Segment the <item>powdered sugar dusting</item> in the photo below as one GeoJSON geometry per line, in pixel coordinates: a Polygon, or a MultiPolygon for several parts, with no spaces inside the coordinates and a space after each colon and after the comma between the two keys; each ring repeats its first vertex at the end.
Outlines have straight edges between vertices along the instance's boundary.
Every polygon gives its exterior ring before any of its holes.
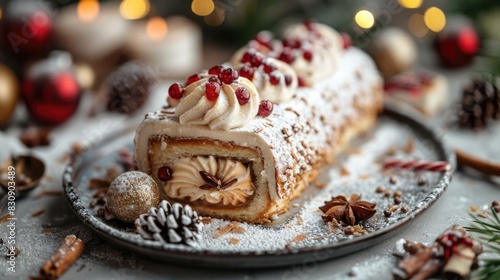
{"type": "MultiPolygon", "coordinates": [[[[407,126],[388,117],[383,117],[374,131],[357,142],[356,152],[338,160],[344,165],[327,166],[318,177],[319,185],[325,185],[320,190],[312,183],[302,196],[291,204],[298,204],[291,208],[296,212],[268,225],[240,223],[243,232],[239,231],[226,233],[214,238],[221,228],[226,226],[230,221],[212,218],[203,228],[201,241],[195,246],[191,247],[168,244],[163,245],[150,241],[143,240],[129,228],[102,220],[94,216],[82,217],[116,238],[129,240],[143,247],[162,248],[168,252],[182,251],[198,254],[206,252],[217,254],[267,255],[299,252],[316,248],[328,248],[358,240],[362,242],[371,236],[390,230],[413,217],[423,209],[428,207],[445,189],[449,181],[449,174],[427,173],[419,174],[407,171],[394,171],[383,173],[378,162],[392,147],[396,147],[396,156],[405,158],[440,159],[441,149],[439,145],[429,145],[429,140],[420,135],[413,127],[407,126]],[[361,194],[363,200],[377,203],[377,214],[369,220],[360,222],[361,227],[368,232],[356,236],[331,232],[329,227],[322,219],[318,207],[333,196],[344,194],[349,195],[354,193],[361,194]],[[409,137],[415,139],[415,148],[411,154],[407,154],[403,148],[409,137]],[[402,202],[397,206],[394,201],[393,193],[397,190],[401,191],[402,202]],[[375,191],[378,186],[382,186],[391,194],[387,197],[375,191]],[[348,169],[350,174],[346,177],[341,174],[342,167],[348,169]],[[390,217],[384,216],[384,211],[389,209],[393,211],[390,217]],[[422,186],[418,184],[424,177],[427,183],[422,186]],[[404,206],[409,207],[407,212],[400,210],[404,206]],[[396,177],[391,182],[391,177],[396,177]]],[[[77,193],[86,208],[85,201],[89,201],[91,195],[86,186],[87,180],[92,177],[93,168],[88,168],[85,172],[75,177],[75,182],[78,186],[77,193]]],[[[106,165],[114,158],[112,153],[102,158],[94,164],[106,165]]]]}

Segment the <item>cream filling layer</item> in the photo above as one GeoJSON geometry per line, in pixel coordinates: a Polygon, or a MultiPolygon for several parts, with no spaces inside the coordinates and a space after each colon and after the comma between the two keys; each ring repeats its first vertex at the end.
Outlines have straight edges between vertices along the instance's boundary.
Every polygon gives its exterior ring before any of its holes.
{"type": "Polygon", "coordinates": [[[200,156],[196,157],[182,158],[175,161],[172,167],[172,178],[163,185],[163,188],[168,197],[175,199],[188,200],[191,202],[199,200],[205,201],[211,204],[219,204],[236,206],[244,204],[254,193],[254,189],[250,172],[250,168],[239,161],[227,159],[217,159],[212,156],[205,157],[200,156]],[[235,181],[225,188],[199,188],[207,184],[200,174],[200,171],[204,171],[220,180],[222,185],[235,181]]]}

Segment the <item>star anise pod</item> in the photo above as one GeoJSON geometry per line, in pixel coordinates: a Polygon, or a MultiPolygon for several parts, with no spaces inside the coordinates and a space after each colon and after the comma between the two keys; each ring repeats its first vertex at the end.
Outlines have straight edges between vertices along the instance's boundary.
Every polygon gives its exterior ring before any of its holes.
{"type": "Polygon", "coordinates": [[[205,171],[199,171],[199,173],[201,177],[205,183],[204,185],[200,186],[200,189],[206,190],[215,189],[213,188],[220,189],[225,189],[237,182],[237,178],[233,178],[233,179],[226,182],[222,182],[222,180],[211,174],[205,171]]]}
{"type": "Polygon", "coordinates": [[[325,205],[318,208],[325,214],[322,217],[324,221],[329,222],[335,219],[339,222],[343,222],[351,226],[362,220],[370,219],[376,212],[375,208],[377,204],[361,200],[361,195],[353,194],[348,201],[345,196],[339,195],[341,196],[332,197],[330,201],[325,202],[325,205]]]}

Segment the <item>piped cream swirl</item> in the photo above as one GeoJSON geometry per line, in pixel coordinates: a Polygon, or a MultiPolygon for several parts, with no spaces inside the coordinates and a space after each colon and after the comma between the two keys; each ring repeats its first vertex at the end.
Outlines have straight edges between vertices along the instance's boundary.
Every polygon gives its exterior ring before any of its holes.
{"type": "Polygon", "coordinates": [[[217,159],[212,156],[205,157],[200,156],[189,158],[182,158],[173,163],[172,170],[172,178],[164,184],[163,188],[168,197],[175,199],[188,200],[191,202],[199,200],[205,201],[211,204],[219,204],[237,206],[245,203],[254,192],[253,186],[251,181],[250,168],[239,161],[227,159],[217,159]],[[205,183],[200,174],[200,171],[204,171],[220,179],[222,183],[229,182],[234,179],[237,179],[235,183],[224,189],[215,188],[211,189],[200,189],[205,183]]]}
{"type": "Polygon", "coordinates": [[[205,88],[210,76],[201,79],[187,86],[185,90],[184,96],[176,107],[175,115],[178,117],[181,124],[201,125],[207,125],[212,129],[228,130],[244,126],[246,124],[255,117],[258,111],[260,99],[257,89],[252,82],[245,78],[240,77],[230,84],[222,84],[219,96],[215,101],[208,100],[205,96],[205,88]],[[239,87],[243,87],[247,89],[250,94],[250,100],[245,105],[240,105],[236,96],[235,92],[239,87]]]}
{"type": "MultiPolygon", "coordinates": [[[[280,103],[289,101],[293,96],[298,86],[298,79],[295,70],[288,64],[272,57],[266,57],[262,65],[254,69],[254,74],[252,80],[252,82],[258,90],[261,100],[269,100],[275,103],[280,103]],[[273,74],[279,76],[279,84],[272,84],[270,81],[270,75],[264,71],[264,64],[274,65],[276,69],[273,74]],[[287,86],[285,76],[289,76],[290,82],[287,86]]],[[[237,63],[236,67],[239,69],[245,64],[237,63]]]]}
{"type": "Polygon", "coordinates": [[[343,45],[341,37],[335,30],[324,24],[312,23],[312,30],[308,29],[305,24],[299,24],[292,26],[285,31],[285,38],[292,39],[297,39],[303,41],[301,49],[309,50],[312,54],[312,59],[309,61],[305,59],[302,54],[302,50],[295,49],[296,58],[291,65],[301,79],[302,78],[305,85],[310,86],[316,82],[325,78],[334,73],[337,67],[337,62],[343,49],[343,45]]]}

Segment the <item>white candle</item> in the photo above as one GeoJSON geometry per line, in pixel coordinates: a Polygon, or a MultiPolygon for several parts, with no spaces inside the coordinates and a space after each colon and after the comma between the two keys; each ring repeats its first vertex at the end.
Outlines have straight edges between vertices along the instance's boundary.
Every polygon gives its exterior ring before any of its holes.
{"type": "Polygon", "coordinates": [[[199,71],[202,64],[202,36],[199,27],[187,19],[179,16],[175,16],[166,19],[155,17],[143,22],[137,24],[129,36],[126,49],[129,56],[133,58],[138,59],[148,64],[156,70],[159,71],[161,76],[183,77],[199,71]]]}

